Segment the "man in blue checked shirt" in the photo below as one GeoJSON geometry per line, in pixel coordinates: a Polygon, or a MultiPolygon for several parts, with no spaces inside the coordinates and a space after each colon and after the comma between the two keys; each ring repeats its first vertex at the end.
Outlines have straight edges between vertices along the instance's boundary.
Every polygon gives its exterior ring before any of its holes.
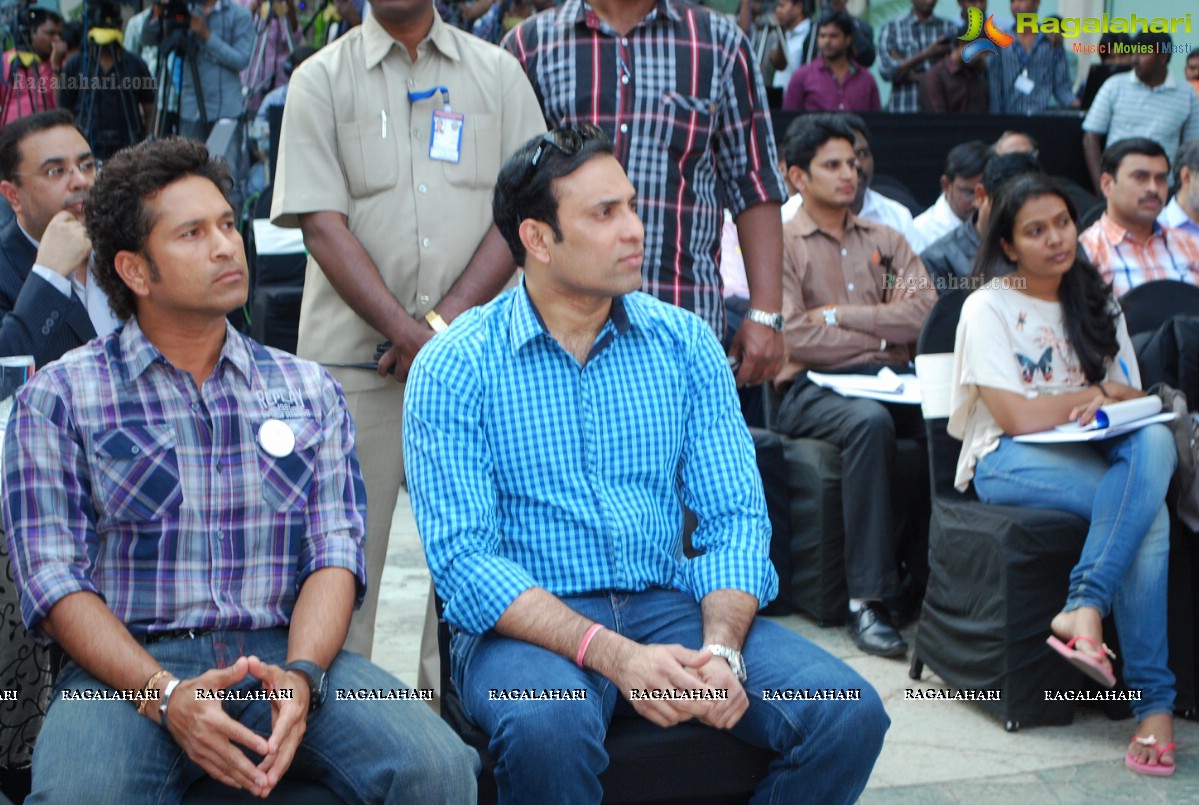
{"type": "Polygon", "coordinates": [[[25,625],[37,635],[58,642],[72,660],[61,674],[33,756],[30,802],[176,803],[204,775],[259,797],[271,793],[289,768],[323,783],[344,802],[474,803],[478,759],[419,700],[350,701],[340,692],[402,688],[399,680],[342,647],[352,609],[363,597],[365,497],[354,446],[354,428],[339,387],[320,366],[259,345],[230,328],[224,316],[247,300],[247,262],[227,193],[229,174],[198,142],[171,138],[118,152],[94,187],[86,214],[98,279],[123,327],[42,369],[19,393],[4,444],[4,517],[25,625]],[[97,698],[133,696],[133,705],[97,698]]]}
{"type": "Polygon", "coordinates": [[[405,456],[416,519],[452,632],[452,674],[468,715],[490,734],[501,802],[599,802],[606,728],[616,708],[631,708],[663,727],[694,719],[781,754],[757,792],[772,801],[851,802],[863,791],[889,722],[876,692],[846,665],[790,631],[754,616],[777,592],[777,576],[768,559],[769,524],[752,446],[721,346],[701,319],[640,292],[644,236],[634,190],[600,129],[583,125],[553,131],[522,146],[502,167],[492,201],[497,224],[525,273],[522,285],[463,315],[422,350],[411,369],[405,402],[405,456]],[[860,690],[857,701],[786,701],[773,693],[793,688],[860,690]],[[491,691],[587,690],[584,701],[510,700],[491,691]],[[700,555],[686,560],[681,537],[684,505],[699,518],[691,540],[700,555]]]}

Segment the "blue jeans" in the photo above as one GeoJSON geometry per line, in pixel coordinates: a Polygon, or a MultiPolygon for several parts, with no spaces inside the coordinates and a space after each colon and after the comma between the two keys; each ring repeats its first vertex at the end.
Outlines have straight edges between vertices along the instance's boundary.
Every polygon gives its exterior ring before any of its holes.
{"type": "MultiPolygon", "coordinates": [[[[564,803],[599,803],[603,794],[598,778],[609,762],[602,742],[616,706],[632,709],[614,683],[598,673],[576,667],[573,662],[534,645],[488,633],[478,636],[455,632],[451,644],[453,677],[468,715],[491,736],[490,749],[497,762],[495,772],[501,803],[545,802],[564,803]],[[490,701],[489,689],[586,689],[586,701],[490,701]]],[[[779,753],[754,796],[753,803],[852,803],[865,787],[890,722],[879,697],[868,683],[842,662],[784,627],[758,618],[748,634],[743,651],[747,666],[749,707],[731,733],[744,741],[779,753]],[[860,690],[859,701],[764,701],[763,691],[795,688],[860,690]]],[[[639,593],[596,593],[562,598],[574,611],[640,643],[678,644],[697,650],[702,644],[701,608],[689,594],[657,589],[639,593]]]]}
{"type": "Polygon", "coordinates": [[[1169,516],[1164,500],[1176,462],[1175,444],[1168,429],[1159,423],[1120,437],[1088,443],[1033,445],[1003,437],[998,448],[978,462],[973,485],[984,502],[1064,510],[1091,522],[1080,559],[1071,574],[1065,612],[1085,606],[1096,608],[1103,617],[1113,612],[1121,643],[1125,681],[1130,689],[1141,690],[1141,700],[1131,708],[1139,721],[1152,714],[1173,712],[1174,677],[1167,664],[1167,578],[1169,551],[1169,516]]]}
{"type": "MultiPolygon", "coordinates": [[[[336,700],[337,689],[393,689],[407,686],[357,654],[341,651],[328,671],[329,693],[324,705],[311,719],[287,775],[320,781],[346,803],[475,803],[478,754],[464,745],[424,702],[409,700],[375,701],[336,700]]],[[[61,674],[33,756],[33,792],[26,803],[177,803],[204,771],[190,760],[166,730],[137,713],[133,704],[117,701],[62,700],[61,691],[108,688],[72,662],[61,674]]],[[[191,678],[215,667],[228,667],[241,656],[253,655],[280,666],[286,659],[287,630],[272,629],[256,631],[226,631],[153,643],[145,648],[179,679],[191,678]]],[[[271,734],[270,702],[224,702],[226,712],[262,736],[271,734]]],[[[233,689],[254,689],[260,685],[249,676],[233,689]]]]}

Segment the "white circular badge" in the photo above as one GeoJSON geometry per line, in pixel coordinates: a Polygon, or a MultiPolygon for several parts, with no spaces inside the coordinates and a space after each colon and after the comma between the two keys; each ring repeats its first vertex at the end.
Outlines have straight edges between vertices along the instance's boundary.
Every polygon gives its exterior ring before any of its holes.
{"type": "Polygon", "coordinates": [[[294,450],[296,441],[294,433],[286,423],[277,419],[268,419],[260,427],[258,434],[258,441],[262,448],[272,456],[281,458],[290,455],[294,450]]]}

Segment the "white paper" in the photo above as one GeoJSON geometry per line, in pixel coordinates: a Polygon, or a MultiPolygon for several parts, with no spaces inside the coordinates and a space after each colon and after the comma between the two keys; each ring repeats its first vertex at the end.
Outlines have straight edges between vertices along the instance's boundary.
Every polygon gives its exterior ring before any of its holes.
{"type": "Polygon", "coordinates": [[[1092,421],[1086,425],[1081,425],[1076,421],[1057,426],[1056,430],[1070,433],[1115,427],[1153,416],[1161,412],[1161,399],[1154,394],[1142,397],[1109,404],[1101,407],[1092,421]]]}
{"type": "Polygon", "coordinates": [[[876,375],[854,374],[825,374],[809,371],[806,376],[816,384],[846,397],[863,398],[905,404],[920,404],[921,398],[919,382],[914,374],[897,374],[885,367],[876,375]]]}
{"type": "Polygon", "coordinates": [[[1137,430],[1148,425],[1172,421],[1176,415],[1172,412],[1168,412],[1105,428],[1064,430],[1055,429],[1031,434],[1027,434],[1014,437],[1015,441],[1027,443],[1042,444],[1065,443],[1100,440],[1110,438],[1137,430]]]}

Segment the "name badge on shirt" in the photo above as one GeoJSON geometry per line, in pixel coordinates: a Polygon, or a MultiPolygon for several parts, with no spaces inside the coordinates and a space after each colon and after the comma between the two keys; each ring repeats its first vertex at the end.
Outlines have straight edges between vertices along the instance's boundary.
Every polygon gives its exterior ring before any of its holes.
{"type": "Polygon", "coordinates": [[[294,432],[285,422],[277,419],[268,419],[259,427],[258,438],[259,444],[269,454],[277,458],[283,458],[290,455],[294,451],[296,440],[294,432]]]}
{"type": "Polygon", "coordinates": [[[1027,71],[1023,71],[1015,80],[1014,87],[1016,91],[1029,96],[1033,91],[1035,87],[1035,82],[1028,76],[1027,71]]]}
{"type": "Polygon", "coordinates": [[[433,111],[429,155],[430,159],[455,163],[460,162],[464,120],[464,115],[443,109],[433,111]]]}

